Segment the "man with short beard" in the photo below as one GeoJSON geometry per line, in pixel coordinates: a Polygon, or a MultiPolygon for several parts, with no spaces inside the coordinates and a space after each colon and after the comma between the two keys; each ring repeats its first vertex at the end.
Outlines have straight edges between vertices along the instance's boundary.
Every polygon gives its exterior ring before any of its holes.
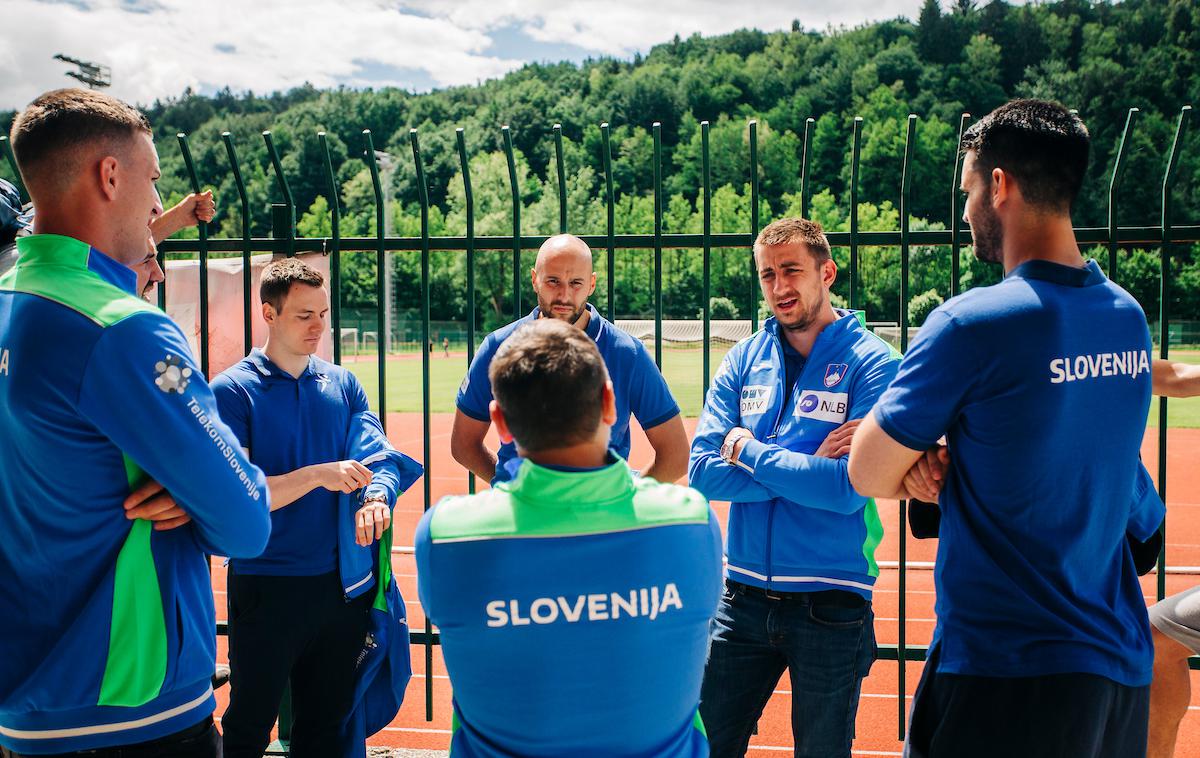
{"type": "Polygon", "coordinates": [[[849,483],[846,457],[854,429],[895,375],[898,354],[864,327],[861,314],[832,308],[829,295],[838,271],[819,223],[790,217],[770,224],[759,235],[753,248],[763,294],[773,313],[760,331],[732,347],[713,381],[691,450],[690,483],[712,500],[731,500],[728,531],[726,591],[714,623],[700,709],[715,757],[744,756],[755,724],[785,669],[792,681],[792,724],[796,756],[849,757],[860,686],[875,657],[871,596],[879,571],[873,554],[884,532],[874,502],[854,492],[849,483]]]}
{"type": "Polygon", "coordinates": [[[491,423],[488,407],[493,398],[488,372],[491,361],[502,342],[523,324],[542,318],[555,318],[576,326],[596,342],[614,384],[617,414],[611,436],[611,447],[622,459],[628,458],[631,444],[629,425],[631,415],[636,417],[656,455],[642,475],[663,482],[674,482],[686,472],[688,444],[679,410],[662,375],[642,343],[603,318],[587,301],[597,286],[589,247],[580,238],[566,233],[550,237],[540,248],[530,279],[539,305],[528,315],[486,336],[473,360],[456,398],[457,408],[451,438],[451,452],[456,461],[485,481],[496,483],[510,480],[519,462],[514,444],[505,442],[495,454],[483,444],[491,423]]]}
{"type": "Polygon", "coordinates": [[[964,134],[962,184],[977,257],[1004,264],[1004,281],[971,290],[941,305],[929,316],[902,363],[898,376],[854,436],[850,460],[851,481],[858,491],[877,497],[909,497],[916,473],[932,459],[950,463],[940,487],[940,538],[935,572],[938,623],[912,707],[907,755],[916,758],[975,756],[1134,758],[1145,755],[1153,652],[1149,620],[1127,534],[1143,542],[1156,531],[1164,511],[1138,460],[1151,390],[1150,337],[1142,307],[1081,254],[1069,215],[1088,165],[1089,135],[1079,118],[1057,103],[1019,99],[999,107],[964,134]]]}

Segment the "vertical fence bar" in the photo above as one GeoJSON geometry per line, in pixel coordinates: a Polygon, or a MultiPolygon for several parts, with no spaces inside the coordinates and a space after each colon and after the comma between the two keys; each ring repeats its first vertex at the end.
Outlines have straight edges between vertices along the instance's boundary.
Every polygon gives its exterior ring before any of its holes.
{"type": "Polygon", "coordinates": [[[963,136],[971,117],[969,113],[964,112],[961,116],[955,152],[955,159],[951,192],[950,228],[951,232],[951,274],[950,297],[954,297],[959,293],[961,276],[960,269],[961,264],[960,223],[960,186],[963,157],[961,150],[963,136]]]}
{"type": "Polygon", "coordinates": [[[509,125],[501,126],[504,149],[507,161],[512,197],[512,220],[513,230],[512,234],[513,254],[513,319],[521,317],[521,262],[520,219],[521,204],[511,132],[509,125]]]}
{"type": "Polygon", "coordinates": [[[1110,181],[1108,199],[1108,249],[1109,255],[1108,276],[1111,281],[1117,282],[1118,260],[1116,207],[1117,190],[1124,172],[1125,161],[1130,143],[1130,138],[1139,109],[1135,107],[1129,109],[1116,156],[1110,181]]]}
{"type": "MultiPolygon", "coordinates": [[[[900,350],[906,352],[908,344],[908,284],[910,256],[909,237],[909,197],[912,169],[911,163],[916,134],[917,116],[911,113],[908,117],[902,171],[902,181],[900,197],[900,211],[901,237],[900,250],[901,262],[900,285],[900,350]]],[[[906,584],[907,534],[907,501],[901,500],[899,504],[899,599],[898,648],[899,670],[898,689],[899,737],[902,741],[905,735],[906,625],[906,605],[905,600],[906,584]]]]}
{"type": "Polygon", "coordinates": [[[750,276],[749,297],[748,302],[749,306],[752,334],[758,330],[758,299],[759,287],[757,281],[757,274],[753,251],[754,243],[760,228],[757,126],[757,120],[750,120],[749,125],[750,185],[750,197],[751,241],[749,263],[750,276]]]}
{"type": "MultiPolygon", "coordinates": [[[[208,224],[204,222],[197,222],[198,234],[200,322],[200,356],[201,368],[206,378],[209,378],[209,357],[210,351],[209,316],[208,249],[208,224]]],[[[197,194],[201,192],[198,177],[186,134],[178,132],[177,137],[193,193],[197,194]]]]}
{"type": "MultiPolygon", "coordinates": [[[[1162,187],[1162,242],[1160,252],[1160,300],[1159,323],[1160,357],[1165,360],[1169,357],[1169,301],[1171,278],[1170,253],[1173,209],[1172,192],[1177,176],[1177,169],[1180,145],[1185,135],[1192,111],[1191,105],[1182,108],[1168,159],[1162,187]]],[[[1158,422],[1158,485],[1159,495],[1165,504],[1167,495],[1166,485],[1167,475],[1166,457],[1167,447],[1168,397],[1159,397],[1158,422]]],[[[1159,601],[1165,597],[1166,541],[1166,518],[1160,528],[1163,536],[1163,546],[1158,557],[1156,594],[1159,601]]]]}
{"type": "Polygon", "coordinates": [[[857,309],[857,291],[859,276],[859,218],[858,195],[861,137],[863,121],[862,117],[857,116],[853,119],[852,132],[851,176],[849,191],[850,214],[849,221],[850,243],[850,260],[849,293],[848,305],[851,310],[857,309]]]}
{"type": "MultiPolygon", "coordinates": [[[[413,128],[409,132],[416,174],[420,212],[421,256],[422,383],[422,406],[423,452],[425,464],[425,473],[423,477],[424,511],[431,507],[431,466],[433,459],[431,440],[430,377],[430,250],[428,190],[420,152],[417,129],[413,128]]],[[[433,721],[433,681],[432,624],[426,615],[425,626],[425,663],[427,675],[425,679],[426,720],[433,721]]]]}
{"type": "Polygon", "coordinates": [[[662,366],[662,320],[663,312],[662,289],[662,220],[663,212],[661,123],[656,121],[652,123],[653,143],[654,219],[654,291],[655,313],[655,362],[661,372],[662,366]]]}
{"type": "MultiPolygon", "coordinates": [[[[467,280],[467,365],[468,371],[474,357],[476,345],[475,336],[475,247],[474,206],[468,156],[465,141],[465,132],[460,126],[456,131],[456,141],[464,187],[464,196],[466,219],[466,258],[467,280]]],[[[468,492],[474,495],[476,486],[475,474],[468,472],[468,492]]]]}
{"type": "Polygon", "coordinates": [[[294,243],[296,220],[295,201],[285,174],[283,171],[279,154],[274,144],[273,137],[269,130],[262,133],[281,192],[284,198],[288,223],[287,229],[285,253],[289,258],[295,255],[295,245],[294,243]]]}
{"type": "Polygon", "coordinates": [[[710,126],[708,120],[700,123],[702,142],[702,178],[703,202],[702,221],[703,225],[702,260],[703,269],[702,288],[703,345],[702,368],[703,373],[701,403],[703,404],[710,381],[710,354],[711,312],[711,193],[710,150],[709,146],[710,126]]]}
{"type": "Polygon", "coordinates": [[[330,256],[331,290],[331,317],[334,342],[333,353],[334,363],[340,365],[342,361],[342,347],[340,301],[341,278],[340,273],[340,197],[325,131],[319,131],[317,135],[322,150],[326,177],[331,226],[331,237],[329,251],[330,256]]]}
{"type": "Polygon", "coordinates": [[[252,350],[252,315],[251,310],[252,288],[252,255],[250,206],[246,187],[240,170],[240,166],[230,132],[224,131],[222,137],[231,167],[241,206],[242,260],[243,311],[243,334],[244,350],[247,355],[252,350]]]}
{"type": "Polygon", "coordinates": [[[604,122],[600,126],[602,145],[603,170],[605,175],[606,223],[607,251],[606,268],[607,317],[611,323],[615,318],[615,210],[611,153],[610,130],[608,122],[604,122]]]}
{"type": "Polygon", "coordinates": [[[805,125],[802,152],[801,183],[801,216],[807,219],[809,214],[810,186],[810,170],[811,164],[810,160],[811,140],[814,119],[810,117],[805,120],[805,125]]]}
{"type": "Polygon", "coordinates": [[[552,128],[555,147],[559,200],[559,223],[558,230],[560,234],[567,232],[567,198],[566,193],[565,170],[563,158],[562,127],[560,123],[555,123],[552,128]]]}
{"type": "Polygon", "coordinates": [[[386,348],[391,336],[385,333],[385,303],[384,270],[387,265],[384,235],[384,200],[372,135],[370,129],[364,129],[364,158],[368,165],[371,175],[376,207],[376,245],[377,265],[376,286],[377,308],[377,370],[378,392],[378,412],[385,433],[387,428],[386,399],[386,348]]]}
{"type": "Polygon", "coordinates": [[[15,179],[15,184],[20,194],[22,202],[29,202],[30,197],[23,183],[23,179],[19,171],[9,140],[7,136],[0,135],[0,147],[3,151],[6,159],[9,164],[15,179]]]}

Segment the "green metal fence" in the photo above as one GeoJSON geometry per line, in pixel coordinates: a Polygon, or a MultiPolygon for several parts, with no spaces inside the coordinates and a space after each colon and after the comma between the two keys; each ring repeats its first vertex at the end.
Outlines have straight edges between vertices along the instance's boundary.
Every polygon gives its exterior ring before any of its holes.
{"type": "MultiPolygon", "coordinates": [[[[383,272],[390,254],[420,254],[420,313],[422,345],[428,345],[430,334],[430,251],[456,251],[466,256],[467,365],[476,351],[475,263],[478,252],[511,250],[513,267],[511,299],[513,319],[521,316],[521,252],[537,249],[547,237],[522,234],[520,191],[510,128],[503,125],[501,133],[513,202],[511,235],[476,237],[467,134],[460,127],[454,136],[465,190],[466,236],[430,237],[429,204],[418,131],[410,129],[409,138],[419,195],[420,233],[419,237],[385,237],[384,194],[370,130],[362,131],[362,157],[371,174],[377,231],[374,237],[340,236],[340,194],[324,131],[317,135],[323,153],[332,231],[328,238],[296,238],[296,206],[270,132],[262,134],[283,202],[271,205],[273,237],[250,238],[250,207],[233,139],[228,132],[221,135],[241,204],[242,237],[211,240],[203,223],[197,240],[169,240],[160,245],[160,263],[173,254],[200,257],[201,335],[208,335],[207,268],[210,253],[242,253],[246,352],[250,350],[250,256],[257,251],[290,256],[302,252],[322,252],[330,255],[333,334],[341,334],[340,257],[344,251],[375,251],[377,264],[376,301],[384,303],[383,272]]],[[[663,357],[663,256],[666,249],[702,250],[704,346],[702,392],[709,386],[710,268],[713,246],[745,249],[747,264],[753,274],[752,244],[759,228],[758,123],[748,122],[751,223],[740,233],[712,233],[708,122],[702,122],[702,231],[698,234],[663,234],[663,173],[661,124],[652,124],[654,227],[638,234],[616,234],[609,123],[599,125],[602,149],[597,161],[603,173],[606,210],[605,230],[571,229],[567,208],[561,126],[549,129],[555,156],[559,204],[558,232],[574,231],[595,250],[604,250],[608,293],[607,317],[614,319],[614,262],[619,250],[652,250],[655,330],[653,353],[661,369],[663,357]]],[[[951,257],[951,294],[959,294],[961,249],[968,230],[961,222],[959,182],[962,159],[955,160],[953,185],[940,189],[921,187],[920,192],[946,192],[950,216],[947,230],[910,230],[911,168],[919,118],[911,114],[905,122],[902,179],[896,193],[900,214],[899,230],[867,233],[859,230],[859,163],[863,118],[855,118],[847,138],[850,151],[849,232],[828,233],[831,246],[849,249],[849,307],[860,305],[859,261],[873,248],[899,246],[901,271],[898,322],[907,325],[910,250],[915,245],[948,245],[951,257]]],[[[1109,273],[1119,283],[1120,250],[1138,247],[1161,247],[1160,304],[1157,319],[1161,358],[1168,358],[1172,332],[1169,309],[1172,272],[1170,262],[1178,245],[1200,242],[1200,224],[1176,224],[1172,204],[1180,149],[1191,121],[1191,106],[1182,107],[1161,181],[1161,224],[1119,227],[1116,222],[1123,169],[1139,111],[1130,108],[1111,172],[1107,227],[1075,229],[1079,243],[1107,245],[1109,273]]],[[[900,662],[897,698],[899,736],[903,739],[905,720],[905,661],[923,661],[927,649],[906,643],[907,503],[901,501],[898,522],[899,643],[880,647],[880,658],[900,662]]],[[[430,350],[422,350],[422,407],[425,509],[431,507],[430,350]]],[[[810,152],[814,120],[806,120],[802,149],[801,208],[807,216],[812,185],[810,152]]],[[[1167,398],[1158,400],[1158,489],[1166,497],[1167,398]]],[[[377,342],[378,408],[386,426],[386,338],[377,342]]],[[[412,633],[412,642],[424,646],[426,671],[432,671],[432,649],[440,640],[427,621],[424,630],[412,633]]],[[[203,177],[197,176],[186,134],[177,137],[193,191],[200,191],[203,177]]],[[[748,297],[752,327],[757,329],[757,287],[752,275],[748,297]]],[[[1158,563],[1157,594],[1160,599],[1165,593],[1165,546],[1158,563]]],[[[425,677],[426,718],[433,719],[432,677],[425,677]]],[[[205,338],[200,345],[201,366],[208,372],[208,346],[205,338]]],[[[964,112],[959,122],[959,137],[972,119],[964,112]]],[[[342,346],[334,339],[334,362],[341,362],[342,346]]],[[[899,329],[901,350],[907,349],[907,329],[899,329]]],[[[167,303],[167,287],[159,285],[159,304],[167,303]]],[[[475,492],[474,476],[467,475],[467,490],[475,492]]],[[[6,139],[0,137],[3,152],[12,161],[6,139]]],[[[1192,668],[1200,668],[1200,659],[1192,659],[1192,668]]]]}

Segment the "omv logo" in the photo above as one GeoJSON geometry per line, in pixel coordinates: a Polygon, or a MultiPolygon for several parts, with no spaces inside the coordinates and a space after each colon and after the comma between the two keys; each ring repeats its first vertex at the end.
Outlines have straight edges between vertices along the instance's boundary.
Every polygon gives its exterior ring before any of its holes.
{"type": "Polygon", "coordinates": [[[809,413],[817,408],[819,401],[818,395],[812,394],[808,394],[801,398],[799,405],[799,410],[804,413],[809,413]]]}

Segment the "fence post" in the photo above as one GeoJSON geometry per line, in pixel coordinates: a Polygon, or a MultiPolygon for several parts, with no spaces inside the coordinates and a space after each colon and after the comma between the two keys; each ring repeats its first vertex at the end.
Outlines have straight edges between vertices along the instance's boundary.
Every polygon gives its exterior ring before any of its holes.
{"type": "Polygon", "coordinates": [[[656,121],[652,123],[653,143],[654,223],[654,282],[655,326],[655,362],[661,372],[662,369],[662,320],[663,314],[662,291],[662,222],[663,210],[661,122],[656,121]]]}
{"type": "Polygon", "coordinates": [[[703,199],[702,222],[703,226],[702,257],[703,272],[702,277],[702,315],[703,323],[702,388],[701,405],[703,406],[710,380],[710,361],[711,301],[711,178],[709,145],[710,125],[706,119],[700,123],[702,142],[702,181],[703,199]]]}
{"type": "MultiPolygon", "coordinates": [[[[200,355],[201,369],[206,378],[210,380],[209,369],[210,345],[209,324],[208,239],[207,222],[197,222],[199,238],[198,244],[199,256],[200,345],[200,355]]],[[[177,136],[193,194],[200,194],[200,184],[186,134],[178,132],[177,136]]]]}
{"type": "MultiPolygon", "coordinates": [[[[1160,298],[1159,321],[1160,357],[1165,360],[1169,357],[1169,302],[1171,277],[1170,250],[1172,239],[1173,205],[1172,191],[1176,181],[1180,145],[1185,136],[1192,112],[1191,105],[1186,105],[1181,110],[1176,132],[1169,154],[1162,187],[1160,270],[1160,298]]],[[[1167,475],[1166,457],[1167,447],[1168,398],[1164,396],[1159,398],[1158,429],[1158,488],[1160,498],[1166,503],[1167,491],[1166,487],[1167,475]]],[[[1166,540],[1166,518],[1160,528],[1163,536],[1163,546],[1158,559],[1156,592],[1158,600],[1165,598],[1166,540]]]]}
{"type": "Polygon", "coordinates": [[[288,182],[282,168],[280,157],[276,149],[271,132],[269,130],[262,133],[278,184],[285,200],[284,208],[287,230],[284,252],[287,257],[293,257],[295,253],[295,238],[296,212],[294,199],[288,182]]]}
{"type": "MultiPolygon", "coordinates": [[[[425,472],[423,478],[424,511],[430,509],[433,453],[431,443],[430,374],[430,252],[428,191],[419,146],[417,128],[412,128],[409,133],[415,168],[420,209],[421,257],[422,382],[422,406],[423,452],[425,464],[425,472]]],[[[425,679],[426,720],[433,721],[433,685],[432,624],[426,615],[425,626],[425,662],[427,675],[425,679]]]]}
{"type": "Polygon", "coordinates": [[[810,160],[811,138],[814,120],[810,117],[805,119],[802,153],[801,186],[801,216],[807,219],[809,215],[810,183],[811,164],[810,160]]]}
{"type": "Polygon", "coordinates": [[[600,125],[602,145],[603,170],[605,175],[606,221],[606,235],[607,247],[606,272],[607,316],[610,322],[615,320],[615,212],[611,154],[610,131],[609,123],[605,122],[600,125]]]}
{"type": "MultiPolygon", "coordinates": [[[[476,345],[475,336],[475,249],[474,206],[468,155],[466,150],[464,129],[460,127],[456,129],[456,141],[464,187],[464,194],[466,221],[467,316],[467,365],[468,371],[474,358],[476,345]]],[[[475,475],[468,471],[468,492],[474,495],[476,486],[475,475]]]]}
{"type": "Polygon", "coordinates": [[[1116,203],[1117,189],[1124,173],[1125,161],[1136,117],[1140,111],[1136,107],[1129,109],[1116,156],[1110,181],[1108,199],[1108,227],[1109,237],[1108,241],[1109,255],[1108,278],[1115,283],[1117,282],[1118,258],[1116,213],[1116,203]]]}
{"type": "Polygon", "coordinates": [[[959,293],[961,275],[960,270],[961,263],[960,252],[960,185],[963,157],[961,151],[962,142],[966,127],[970,120],[970,114],[965,112],[961,116],[956,146],[954,170],[951,191],[951,212],[950,217],[951,243],[951,276],[950,297],[955,297],[959,293]]]}
{"type": "Polygon", "coordinates": [[[750,213],[751,223],[749,267],[750,273],[749,304],[751,325],[751,333],[757,332],[758,327],[758,302],[759,286],[757,280],[757,272],[754,257],[754,244],[760,228],[757,129],[757,120],[750,120],[749,125],[750,189],[750,213]]]}
{"type": "Polygon", "coordinates": [[[559,203],[559,223],[558,230],[560,234],[567,232],[568,225],[567,220],[567,201],[565,175],[565,169],[563,161],[562,127],[560,123],[555,123],[552,128],[555,149],[558,185],[559,203]]]}
{"type": "Polygon", "coordinates": [[[853,119],[852,134],[851,176],[849,191],[850,213],[849,222],[850,244],[850,260],[849,293],[848,305],[851,310],[857,309],[857,292],[859,261],[859,221],[858,192],[861,139],[863,121],[862,117],[857,116],[853,119]]]}
{"type": "Polygon", "coordinates": [[[251,270],[252,266],[250,206],[247,193],[230,131],[224,131],[222,137],[230,163],[241,206],[241,221],[243,252],[242,260],[243,268],[242,284],[243,288],[243,334],[244,350],[247,355],[252,349],[251,293],[252,283],[251,270]]]}
{"type": "Polygon", "coordinates": [[[512,234],[513,256],[513,319],[521,318],[521,225],[520,221],[521,203],[515,161],[514,151],[510,127],[505,125],[501,127],[503,139],[504,151],[506,156],[512,196],[512,220],[513,230],[512,234]]]}
{"type": "Polygon", "coordinates": [[[342,349],[340,299],[341,278],[340,273],[340,195],[332,165],[326,132],[320,130],[317,134],[323,156],[326,177],[331,226],[330,256],[331,302],[331,318],[334,341],[333,351],[334,363],[340,365],[342,361],[342,349]]]}
{"type": "MultiPolygon", "coordinates": [[[[900,352],[907,351],[908,312],[909,242],[909,196],[912,169],[911,162],[915,142],[917,117],[914,113],[908,116],[902,171],[902,180],[900,202],[901,241],[900,246],[901,265],[900,284],[900,352]]],[[[906,605],[905,601],[907,545],[907,501],[901,500],[899,504],[899,608],[898,641],[899,676],[898,680],[899,730],[900,739],[904,740],[905,732],[906,627],[906,605]]]]}
{"type": "Polygon", "coordinates": [[[384,272],[388,264],[385,248],[384,200],[372,135],[370,129],[363,129],[364,156],[370,171],[376,207],[376,252],[377,267],[376,286],[377,308],[377,352],[378,412],[385,434],[387,429],[386,386],[386,355],[390,337],[385,326],[385,301],[384,272]]]}

